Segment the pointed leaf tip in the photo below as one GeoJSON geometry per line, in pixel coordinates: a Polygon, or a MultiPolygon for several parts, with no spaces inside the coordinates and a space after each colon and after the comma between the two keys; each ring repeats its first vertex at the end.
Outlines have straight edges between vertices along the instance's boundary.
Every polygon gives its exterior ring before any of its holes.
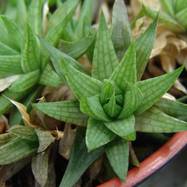
{"type": "Polygon", "coordinates": [[[129,146],[128,142],[119,139],[112,142],[107,146],[106,150],[106,154],[111,166],[113,170],[119,178],[123,181],[125,180],[127,174],[129,162],[129,146]]]}
{"type": "Polygon", "coordinates": [[[141,105],[136,112],[137,114],[141,113],[145,111],[151,107],[167,92],[175,82],[183,70],[184,67],[182,65],[181,67],[174,71],[154,78],[138,82],[137,85],[143,94],[143,97],[141,105]]]}
{"type": "Polygon", "coordinates": [[[124,55],[124,56],[121,61],[116,68],[113,73],[110,77],[116,84],[120,89],[124,90],[127,86],[126,82],[127,83],[132,83],[134,84],[137,80],[136,60],[136,51],[135,44],[133,41],[131,44],[124,55]]]}
{"type": "Polygon", "coordinates": [[[109,78],[109,77],[112,73],[117,65],[118,60],[115,52],[111,37],[103,14],[102,12],[100,18],[99,22],[99,26],[97,34],[96,41],[93,58],[92,76],[97,79],[102,80],[109,78]]]}
{"type": "Polygon", "coordinates": [[[152,22],[148,28],[136,41],[136,49],[137,67],[137,72],[138,80],[140,80],[143,74],[152,51],[155,39],[157,25],[158,19],[158,14],[157,16],[153,22],[152,22]]]}

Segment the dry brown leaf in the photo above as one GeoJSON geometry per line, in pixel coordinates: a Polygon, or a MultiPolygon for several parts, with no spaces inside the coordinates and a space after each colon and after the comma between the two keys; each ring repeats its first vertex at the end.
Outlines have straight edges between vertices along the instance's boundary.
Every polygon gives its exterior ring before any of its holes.
{"type": "Polygon", "coordinates": [[[175,101],[176,99],[174,96],[168,93],[165,94],[161,97],[163,98],[175,101]]]}
{"type": "Polygon", "coordinates": [[[7,98],[12,104],[16,106],[19,111],[21,115],[25,125],[28,126],[32,127],[36,127],[36,125],[32,124],[30,116],[27,111],[26,107],[22,104],[16,101],[12,100],[11,99],[7,97],[7,98]]]}
{"type": "Polygon", "coordinates": [[[138,15],[139,11],[141,10],[142,4],[144,4],[149,7],[153,9],[158,11],[161,8],[159,0],[131,0],[131,10],[134,16],[138,15]]]}
{"type": "Polygon", "coordinates": [[[134,149],[131,142],[129,143],[130,149],[130,153],[129,151],[131,163],[135,166],[138,167],[140,166],[140,163],[134,149]]]}
{"type": "Polygon", "coordinates": [[[166,47],[168,42],[167,37],[173,34],[169,31],[164,31],[166,32],[162,32],[157,34],[157,37],[155,41],[154,47],[152,51],[150,59],[151,58],[152,58],[156,56],[161,54],[162,53],[164,48],[166,47]]]}
{"type": "Polygon", "coordinates": [[[131,3],[131,4],[130,8],[133,16],[136,16],[139,12],[141,8],[141,4],[139,0],[132,0],[131,3]]]}
{"type": "Polygon", "coordinates": [[[11,76],[1,79],[0,80],[0,92],[4,91],[6,89],[20,77],[20,75],[13,75],[15,76],[11,76]]]}
{"type": "Polygon", "coordinates": [[[63,140],[62,138],[59,144],[59,154],[63,156],[64,158],[69,159],[71,147],[72,147],[75,137],[76,133],[76,129],[72,129],[71,125],[70,124],[66,124],[64,130],[64,135],[63,140]]]}
{"type": "Polygon", "coordinates": [[[56,130],[52,130],[51,133],[55,138],[57,140],[59,140],[63,138],[64,136],[64,132],[63,131],[59,131],[58,129],[56,130]]]}
{"type": "Polygon", "coordinates": [[[90,180],[91,183],[93,179],[94,180],[99,174],[102,169],[103,163],[103,157],[101,157],[101,158],[95,161],[90,167],[88,171],[89,173],[90,178],[91,182],[90,180]]]}
{"type": "Polygon", "coordinates": [[[102,10],[104,15],[107,22],[108,23],[109,23],[111,18],[111,14],[107,4],[108,3],[104,2],[101,7],[102,10]]]}
{"type": "Polygon", "coordinates": [[[142,17],[136,20],[136,22],[132,32],[134,38],[135,37],[136,38],[140,36],[148,27],[151,22],[151,20],[144,16],[145,17],[142,17]]]}
{"type": "MultiPolygon", "coordinates": [[[[174,58],[170,57],[167,55],[163,55],[159,58],[161,59],[161,63],[162,67],[166,72],[170,72],[174,70],[176,67],[176,60],[174,58]]],[[[179,80],[178,79],[175,83],[174,87],[175,85],[175,89],[176,88],[180,91],[186,94],[187,94],[187,91],[185,87],[181,84],[179,80]]]]}

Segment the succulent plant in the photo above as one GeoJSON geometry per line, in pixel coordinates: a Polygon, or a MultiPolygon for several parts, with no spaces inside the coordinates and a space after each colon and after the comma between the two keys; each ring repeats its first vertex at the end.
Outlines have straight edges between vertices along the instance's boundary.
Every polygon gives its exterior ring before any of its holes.
{"type": "MultiPolygon", "coordinates": [[[[187,24],[186,20],[187,16],[187,6],[184,0],[159,0],[160,6],[161,4],[161,9],[159,13],[159,20],[160,20],[162,24],[171,29],[174,31],[182,33],[186,32],[187,28],[187,24]]],[[[143,12],[147,15],[153,18],[155,18],[157,15],[157,11],[152,9],[149,7],[145,5],[143,7],[143,12]]]]}
{"type": "MultiPolygon", "coordinates": [[[[113,23],[112,36],[115,36],[116,26],[117,23],[118,32],[129,38],[126,43],[120,43],[120,40],[113,40],[113,42],[103,14],[101,14],[96,39],[93,55],[91,73],[87,74],[73,66],[68,60],[64,59],[60,52],[45,41],[41,39],[41,43],[50,55],[54,67],[59,76],[64,77],[68,85],[74,94],[75,99],[73,100],[43,103],[34,104],[33,107],[38,110],[56,119],[80,126],[85,126],[86,130],[85,134],[81,135],[84,146],[75,141],[75,143],[66,172],[62,181],[61,186],[72,186],[79,176],[94,160],[100,156],[102,152],[105,152],[113,170],[120,179],[124,180],[128,170],[129,148],[129,142],[136,140],[136,132],[153,133],[169,133],[187,130],[187,123],[183,121],[168,115],[161,110],[155,105],[174,83],[182,71],[183,66],[174,71],[161,76],[146,80],[140,80],[144,71],[153,46],[157,22],[157,18],[139,38],[134,41],[131,37],[129,24],[126,13],[126,19],[118,17],[113,19],[113,23]],[[121,59],[117,57],[114,45],[117,50],[122,49],[128,48],[121,59]]],[[[116,1],[115,7],[114,11],[118,11],[118,13],[125,8],[121,1],[116,1]]]]}
{"type": "MultiPolygon", "coordinates": [[[[146,80],[141,80],[147,64],[154,42],[157,23],[157,17],[143,34],[137,39],[132,39],[131,30],[126,8],[122,0],[116,0],[113,11],[112,27],[108,28],[104,15],[100,15],[98,31],[91,26],[93,5],[94,1],[90,0],[84,1],[79,19],[72,17],[80,0],[73,1],[69,0],[62,3],[58,1],[58,9],[47,19],[46,12],[46,1],[33,1],[27,6],[23,1],[18,1],[17,7],[25,7],[24,21],[12,21],[5,16],[1,16],[0,32],[4,37],[0,39],[0,75],[3,81],[8,81],[7,86],[3,87],[0,99],[0,114],[7,112],[10,106],[15,105],[18,109],[22,116],[17,118],[18,112],[10,113],[10,121],[13,126],[5,133],[0,135],[0,162],[1,166],[21,161],[21,168],[25,165],[25,158],[32,158],[32,171],[37,182],[42,186],[49,186],[53,182],[54,187],[55,176],[50,173],[54,168],[54,161],[49,162],[53,143],[54,145],[60,137],[47,129],[39,128],[39,125],[33,123],[23,104],[16,102],[21,100],[26,106],[30,106],[37,94],[45,86],[57,87],[61,85],[68,85],[74,95],[74,99],[54,102],[39,102],[32,105],[33,109],[41,112],[51,117],[69,124],[77,125],[75,138],[67,168],[60,185],[62,187],[72,187],[93,162],[105,154],[114,172],[121,180],[125,180],[129,164],[129,152],[130,142],[135,141],[137,132],[150,133],[170,133],[187,130],[187,123],[184,115],[187,105],[161,98],[172,86],[182,71],[183,67],[161,76],[146,80]],[[90,62],[90,71],[76,60],[83,55],[87,56],[90,62]],[[22,119],[25,125],[14,125],[20,124],[22,119]]],[[[31,161],[27,159],[26,163],[31,161]]],[[[56,133],[60,133],[57,129],[56,133]]]]}
{"type": "MultiPolygon", "coordinates": [[[[89,15],[85,20],[83,15],[80,22],[75,24],[73,31],[71,27],[72,18],[75,10],[79,2],[78,0],[74,1],[70,1],[60,4],[58,9],[47,20],[47,7],[47,2],[41,0],[39,1],[32,1],[28,8],[23,1],[18,1],[18,14],[21,7],[25,12],[22,17],[22,22],[12,20],[5,16],[1,16],[1,25],[0,23],[2,37],[0,42],[1,46],[0,55],[0,69],[1,85],[3,85],[1,89],[2,94],[0,97],[1,108],[0,106],[0,114],[5,113],[10,108],[11,104],[3,95],[18,101],[22,99],[26,96],[31,93],[31,98],[43,86],[49,86],[56,87],[60,85],[63,81],[55,72],[49,62],[48,54],[42,52],[37,36],[42,36],[53,45],[56,46],[62,43],[64,47],[63,50],[68,54],[75,58],[81,56],[88,48],[92,43],[94,38],[94,34],[90,34],[89,29],[89,22],[90,24],[89,15]],[[85,32],[84,21],[87,23],[85,32]],[[68,37],[65,33],[68,32],[68,37]]],[[[84,5],[85,7],[83,13],[89,8],[87,1],[84,5]]]]}

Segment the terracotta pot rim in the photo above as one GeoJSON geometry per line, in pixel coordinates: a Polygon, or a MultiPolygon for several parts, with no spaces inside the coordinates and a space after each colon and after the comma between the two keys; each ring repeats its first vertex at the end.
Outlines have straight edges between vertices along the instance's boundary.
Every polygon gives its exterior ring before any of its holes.
{"type": "Polygon", "coordinates": [[[108,181],[98,186],[99,187],[132,187],[136,185],[144,180],[160,169],[167,163],[184,148],[187,144],[187,131],[183,132],[179,132],[172,136],[172,138],[156,151],[140,163],[140,167],[139,168],[135,167],[131,169],[128,173],[128,174],[127,178],[125,182],[121,182],[119,179],[115,178],[108,181]]]}

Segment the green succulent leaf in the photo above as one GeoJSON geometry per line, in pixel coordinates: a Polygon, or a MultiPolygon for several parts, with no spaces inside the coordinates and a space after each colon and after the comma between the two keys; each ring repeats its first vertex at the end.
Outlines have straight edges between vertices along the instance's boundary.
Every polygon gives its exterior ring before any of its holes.
{"type": "Polygon", "coordinates": [[[1,42],[0,43],[0,55],[3,55],[1,56],[5,55],[9,56],[14,55],[18,55],[19,54],[16,50],[1,42]]]}
{"type": "Polygon", "coordinates": [[[106,115],[100,102],[100,99],[98,95],[94,96],[85,98],[82,98],[80,101],[80,110],[84,113],[88,115],[88,116],[98,120],[107,121],[109,121],[109,119],[107,115],[106,115]]]}
{"type": "Polygon", "coordinates": [[[40,68],[40,58],[39,60],[40,50],[38,44],[37,39],[29,25],[27,24],[25,32],[24,46],[23,48],[21,64],[22,68],[25,73],[30,72],[36,70],[40,68]]]}
{"type": "Polygon", "coordinates": [[[112,18],[112,40],[114,44],[114,47],[116,51],[119,58],[120,60],[126,50],[130,44],[131,40],[131,31],[130,24],[128,18],[127,9],[125,5],[123,0],[116,0],[114,4],[112,18]]]}
{"type": "Polygon", "coordinates": [[[155,19],[157,17],[160,19],[158,20],[162,22],[162,23],[169,28],[174,31],[181,32],[181,30],[184,31],[184,27],[176,21],[173,17],[168,14],[164,12],[159,12],[159,17],[158,16],[158,12],[154,10],[153,10],[148,7],[144,5],[143,8],[143,10],[145,14],[153,19],[155,19]]]}
{"type": "Polygon", "coordinates": [[[5,97],[7,97],[13,100],[19,100],[24,97],[27,93],[28,92],[20,92],[14,93],[16,92],[11,92],[10,90],[6,90],[3,94],[4,95],[0,95],[0,107],[1,105],[0,110],[0,115],[1,115],[8,111],[12,105],[12,103],[5,97]]]}
{"type": "Polygon", "coordinates": [[[40,185],[41,187],[45,187],[46,184],[48,180],[49,161],[50,153],[49,148],[47,151],[43,152],[42,152],[38,154],[34,157],[33,156],[31,167],[32,165],[32,171],[34,176],[36,180],[40,185]]]}
{"type": "Polygon", "coordinates": [[[88,36],[87,36],[77,40],[77,41],[70,42],[61,40],[60,43],[60,49],[67,54],[73,58],[77,59],[78,58],[82,56],[86,52],[93,42],[95,37],[94,35],[90,35],[88,36]]]}
{"type": "Polygon", "coordinates": [[[156,102],[156,106],[161,110],[167,114],[182,120],[187,121],[187,105],[178,101],[175,101],[167,99],[161,99],[157,104],[156,102]]]}
{"type": "Polygon", "coordinates": [[[115,93],[113,93],[113,94],[110,98],[108,102],[109,103],[106,103],[103,107],[103,108],[106,113],[107,114],[112,118],[114,118],[118,116],[121,111],[122,107],[121,106],[117,104],[115,93]]]}
{"type": "Polygon", "coordinates": [[[91,28],[91,24],[94,11],[92,10],[94,10],[94,6],[95,2],[92,0],[85,0],[82,7],[81,8],[81,14],[76,27],[76,31],[75,31],[78,37],[86,36],[89,32],[91,28]]]}
{"type": "Polygon", "coordinates": [[[183,0],[175,0],[175,11],[178,12],[182,11],[182,10],[187,8],[187,4],[183,2],[185,1],[183,0]]]}
{"type": "Polygon", "coordinates": [[[7,46],[8,45],[12,48],[18,51],[20,51],[21,45],[23,40],[21,39],[23,38],[22,35],[21,31],[20,31],[18,26],[11,20],[5,16],[0,16],[0,20],[2,21],[4,25],[4,29],[6,30],[4,34],[6,33],[8,40],[7,46]]]}
{"type": "Polygon", "coordinates": [[[37,151],[38,143],[38,142],[31,141],[25,140],[19,137],[14,137],[16,138],[12,139],[5,144],[0,146],[0,153],[1,151],[0,158],[0,165],[6,165],[12,163],[13,163],[20,160],[25,158],[33,154],[37,151]]]}
{"type": "Polygon", "coordinates": [[[112,166],[113,170],[119,178],[123,181],[124,181],[127,174],[129,162],[129,146],[128,142],[125,141],[121,139],[113,141],[109,144],[108,145],[106,149],[106,154],[111,166],[112,166]]]}
{"type": "Polygon", "coordinates": [[[135,128],[135,120],[134,116],[130,116],[129,118],[126,118],[122,120],[118,120],[109,122],[106,122],[104,123],[107,128],[117,135],[126,140],[134,141],[136,137],[135,128]]]}
{"type": "Polygon", "coordinates": [[[187,8],[186,8],[182,10],[177,13],[176,16],[177,19],[180,23],[182,25],[187,29],[187,21],[186,23],[187,15],[187,8]]]}
{"type": "Polygon", "coordinates": [[[143,94],[143,97],[141,105],[136,112],[139,113],[141,113],[145,111],[155,104],[159,99],[162,96],[169,90],[176,80],[181,73],[183,69],[183,67],[181,67],[174,71],[161,76],[146,80],[138,82],[137,85],[143,94]]]}
{"type": "Polygon", "coordinates": [[[12,134],[8,133],[4,133],[0,135],[0,146],[1,146],[9,142],[16,137],[12,134]]]}
{"type": "Polygon", "coordinates": [[[160,0],[161,6],[163,7],[164,11],[166,11],[168,14],[173,15],[174,15],[174,1],[172,0],[160,0]]]}
{"type": "Polygon", "coordinates": [[[29,8],[28,17],[29,23],[30,23],[35,34],[37,34],[37,35],[42,33],[42,16],[43,16],[42,14],[43,10],[44,0],[36,0],[38,1],[32,0],[30,5],[29,8]]]}
{"type": "Polygon", "coordinates": [[[100,81],[89,76],[84,73],[81,72],[76,69],[72,66],[67,63],[67,61],[64,61],[61,68],[65,77],[67,82],[68,82],[68,85],[71,89],[75,95],[76,97],[80,99],[80,98],[92,96],[98,94],[100,91],[101,86],[101,82],[100,81]]]}
{"type": "Polygon", "coordinates": [[[143,97],[143,93],[141,91],[138,87],[139,86],[133,85],[129,85],[127,88],[124,99],[124,105],[123,109],[120,114],[119,117],[119,119],[122,119],[128,117],[134,113],[134,111],[136,111],[137,110],[139,106],[141,106],[142,101],[143,97]]]}
{"type": "Polygon", "coordinates": [[[65,121],[64,122],[76,124],[81,126],[85,125],[86,119],[87,119],[85,115],[81,113],[79,107],[79,103],[76,101],[61,101],[57,102],[53,102],[41,103],[33,104],[33,107],[38,110],[49,116],[61,121],[65,121]]]}
{"type": "Polygon", "coordinates": [[[48,63],[41,75],[39,83],[43,85],[53,87],[57,87],[61,85],[65,82],[65,79],[61,77],[54,71],[52,66],[49,64],[48,63]]]}
{"type": "Polygon", "coordinates": [[[107,79],[106,78],[103,82],[103,84],[101,88],[100,96],[100,100],[102,104],[106,103],[111,97],[114,93],[115,92],[115,88],[113,82],[107,79]]]}
{"type": "Polygon", "coordinates": [[[81,176],[90,165],[103,154],[104,151],[103,148],[98,149],[90,152],[87,151],[87,148],[85,142],[85,134],[79,131],[78,130],[77,134],[73,148],[71,152],[70,159],[68,163],[68,165],[62,180],[60,184],[60,187],[71,187],[78,181],[81,176]],[[78,158],[80,159],[77,159],[78,158]]]}
{"type": "Polygon", "coordinates": [[[67,3],[69,2],[71,6],[68,6],[68,8],[65,12],[67,13],[64,14],[63,12],[63,15],[60,15],[58,19],[58,23],[55,24],[55,26],[51,27],[50,28],[45,38],[45,39],[53,45],[55,46],[56,45],[59,43],[59,39],[61,38],[66,27],[71,20],[73,16],[73,14],[78,4],[79,0],[75,0],[77,1],[67,1],[67,3]]]}
{"type": "Polygon", "coordinates": [[[17,3],[17,12],[16,19],[19,26],[23,29],[25,25],[25,24],[27,21],[28,14],[27,11],[27,6],[25,2],[26,1],[18,0],[17,3]]]}
{"type": "Polygon", "coordinates": [[[12,75],[19,74],[23,73],[21,66],[20,60],[21,60],[20,56],[18,55],[0,55],[0,77],[3,78],[1,77],[6,77],[12,75]]]}
{"type": "Polygon", "coordinates": [[[118,60],[114,49],[109,31],[103,14],[101,14],[99,24],[99,29],[97,33],[96,41],[93,58],[92,67],[92,76],[102,81],[103,80],[109,78],[112,73],[117,65],[118,64],[118,60]]]}
{"type": "Polygon", "coordinates": [[[9,130],[10,133],[22,139],[27,140],[33,142],[31,141],[37,142],[38,139],[36,134],[33,128],[28,127],[24,126],[17,125],[13,127],[9,130]]]}
{"type": "MultiPolygon", "coordinates": [[[[64,79],[63,70],[63,65],[68,62],[69,63],[73,66],[81,71],[83,71],[83,69],[81,65],[75,60],[69,56],[57,49],[47,42],[44,39],[40,38],[40,42],[43,47],[45,51],[45,56],[47,56],[46,60],[50,56],[55,70],[59,76],[63,79],[64,79]]],[[[44,61],[44,71],[45,73],[45,68],[49,68],[46,66],[46,62],[48,61],[44,61]]]]}
{"type": "Polygon", "coordinates": [[[138,80],[140,80],[144,72],[149,58],[154,44],[156,31],[157,23],[157,17],[153,22],[143,34],[137,39],[135,43],[136,49],[136,56],[137,62],[136,64],[137,68],[137,72],[138,80]]]}
{"type": "Polygon", "coordinates": [[[153,108],[149,110],[140,115],[137,115],[136,118],[136,130],[141,132],[154,133],[171,133],[183,131],[187,130],[187,122],[186,122],[170,116],[164,113],[163,112],[156,108],[153,108]]]}
{"type": "Polygon", "coordinates": [[[126,86],[127,86],[126,82],[133,83],[135,83],[137,80],[136,62],[136,51],[134,43],[132,43],[126,52],[123,58],[117,67],[112,74],[110,78],[110,79],[114,81],[115,83],[120,89],[125,90],[126,86]]]}
{"type": "Polygon", "coordinates": [[[44,152],[55,140],[55,139],[51,134],[49,131],[44,131],[39,129],[35,129],[36,134],[37,134],[39,145],[37,148],[38,148],[37,151],[39,153],[44,152]]]}
{"type": "Polygon", "coordinates": [[[35,70],[37,71],[30,72],[26,74],[21,75],[21,77],[13,83],[9,89],[10,91],[15,92],[23,92],[31,88],[38,82],[40,74],[39,70],[35,70]]]}
{"type": "Polygon", "coordinates": [[[102,121],[98,121],[94,119],[90,118],[89,119],[87,124],[86,137],[86,143],[88,150],[89,151],[93,150],[106,144],[112,141],[116,136],[116,135],[107,128],[102,121]]]}
{"type": "Polygon", "coordinates": [[[64,2],[65,3],[60,4],[56,10],[51,16],[49,20],[49,26],[52,30],[52,28],[57,26],[58,24],[62,23],[62,19],[63,21],[67,15],[68,14],[73,10],[74,10],[80,1],[81,0],[77,0],[71,1],[72,0],[68,0],[64,2]]]}

